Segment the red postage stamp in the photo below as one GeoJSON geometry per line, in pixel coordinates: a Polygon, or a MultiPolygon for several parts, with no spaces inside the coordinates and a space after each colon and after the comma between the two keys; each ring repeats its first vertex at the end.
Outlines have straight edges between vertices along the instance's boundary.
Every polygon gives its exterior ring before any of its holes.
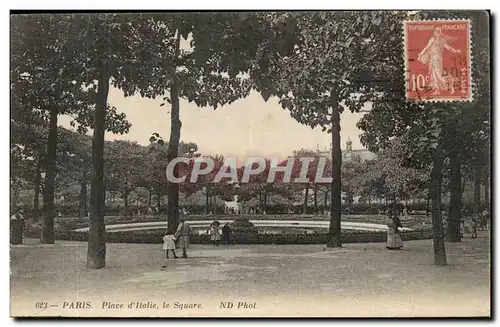
{"type": "Polygon", "coordinates": [[[472,101],[470,41],[470,20],[423,20],[421,21],[406,21],[404,25],[404,43],[406,83],[406,96],[408,100],[423,101],[472,101]]]}

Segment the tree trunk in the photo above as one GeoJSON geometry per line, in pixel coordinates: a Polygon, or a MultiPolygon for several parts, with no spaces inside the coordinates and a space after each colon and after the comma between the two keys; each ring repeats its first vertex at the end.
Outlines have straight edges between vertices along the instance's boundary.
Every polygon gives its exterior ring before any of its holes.
{"type": "Polygon", "coordinates": [[[125,186],[122,195],[123,193],[124,207],[124,217],[128,217],[129,215],[129,206],[128,199],[129,193],[128,184],[128,180],[127,176],[125,176],[124,181],[125,186]]]}
{"type": "Polygon", "coordinates": [[[40,210],[40,195],[41,173],[41,161],[40,156],[39,154],[37,161],[35,176],[34,184],[35,184],[34,190],[33,209],[34,215],[33,217],[35,222],[39,222],[40,210]]]}
{"type": "Polygon", "coordinates": [[[264,189],[264,195],[263,200],[264,198],[263,209],[263,213],[266,212],[267,214],[267,199],[268,195],[266,191],[264,189]]]}
{"type": "Polygon", "coordinates": [[[213,200],[212,196],[208,196],[209,200],[209,206],[208,211],[209,213],[213,213],[213,200]]]}
{"type": "Polygon", "coordinates": [[[452,242],[461,242],[460,231],[461,211],[462,205],[461,196],[462,198],[461,186],[462,188],[461,175],[461,163],[460,159],[457,154],[453,152],[450,156],[450,201],[448,218],[447,229],[447,241],[452,242]]]}
{"type": "Polygon", "coordinates": [[[86,215],[87,209],[87,185],[86,174],[87,173],[83,172],[82,180],[80,181],[80,185],[79,206],[79,217],[80,219],[84,219],[86,215]]]}
{"type": "Polygon", "coordinates": [[[125,187],[124,192],[124,217],[128,217],[129,215],[129,205],[128,201],[129,191],[127,187],[125,187]]]}
{"type": "Polygon", "coordinates": [[[19,197],[20,189],[20,181],[18,178],[14,178],[11,182],[12,182],[11,187],[11,206],[11,215],[15,213],[18,209],[17,206],[19,197]]]}
{"type": "Polygon", "coordinates": [[[209,214],[210,212],[210,206],[209,195],[208,186],[205,193],[206,199],[206,214],[209,214]]]}
{"type": "Polygon", "coordinates": [[[105,123],[107,100],[109,88],[109,77],[103,72],[98,81],[97,99],[94,118],[94,127],[92,143],[92,173],[90,197],[90,212],[89,233],[87,257],[86,267],[92,269],[100,269],[105,267],[106,253],[106,236],[104,216],[105,199],[104,178],[104,145],[105,123]]]}
{"type": "Polygon", "coordinates": [[[263,207],[262,192],[262,191],[259,187],[259,193],[258,191],[259,197],[259,206],[258,211],[259,209],[259,213],[262,213],[263,207]]]}
{"type": "Polygon", "coordinates": [[[148,211],[149,209],[150,207],[151,209],[152,201],[152,190],[148,188],[148,211]]]}
{"type": "Polygon", "coordinates": [[[392,197],[392,211],[393,211],[391,216],[394,217],[400,216],[399,215],[397,204],[396,192],[393,192],[392,197]]]}
{"type": "Polygon", "coordinates": [[[347,200],[347,204],[348,214],[350,217],[352,209],[351,193],[350,188],[350,184],[348,184],[347,187],[347,194],[346,192],[347,200]]]}
{"type": "Polygon", "coordinates": [[[430,200],[431,196],[431,192],[429,191],[427,195],[426,211],[426,215],[428,218],[430,210],[429,209],[430,200]]]}
{"type": "Polygon", "coordinates": [[[371,206],[371,195],[372,194],[368,193],[368,204],[370,208],[371,206]]]}
{"type": "Polygon", "coordinates": [[[340,139],[340,117],[339,106],[336,93],[332,89],[332,173],[331,196],[330,227],[329,227],[327,247],[342,247],[341,238],[341,209],[342,205],[341,198],[341,173],[342,157],[340,139]]]}
{"type": "Polygon", "coordinates": [[[156,195],[157,205],[157,209],[159,214],[159,211],[161,207],[161,196],[159,190],[156,195]]]}
{"type": "Polygon", "coordinates": [[[324,206],[323,210],[326,210],[327,206],[328,208],[328,203],[327,201],[329,192],[328,191],[328,190],[325,191],[324,200],[324,206]]]}
{"type": "Polygon", "coordinates": [[[57,132],[57,128],[58,110],[54,107],[50,112],[49,128],[47,145],[46,168],[46,175],[44,185],[43,197],[42,222],[42,228],[40,242],[46,244],[54,244],[54,219],[55,215],[54,210],[54,182],[56,174],[57,132]]]}
{"type": "MultiPolygon", "coordinates": [[[[171,129],[167,155],[167,159],[169,162],[178,157],[178,151],[180,139],[180,135],[182,124],[180,118],[179,89],[178,81],[176,75],[176,68],[174,64],[172,75],[172,84],[170,89],[171,107],[171,129]]],[[[167,185],[167,194],[168,198],[167,209],[167,232],[174,234],[177,228],[179,220],[179,184],[168,182],[167,185]]],[[[180,32],[178,29],[176,39],[174,55],[175,61],[179,57],[180,49],[180,32]]],[[[173,175],[176,177],[180,177],[179,165],[178,164],[174,166],[173,175]]]]}
{"type": "Polygon", "coordinates": [[[309,188],[309,183],[306,184],[305,192],[303,208],[303,214],[307,214],[308,204],[309,188]]]}
{"type": "Polygon", "coordinates": [[[435,265],[442,266],[447,265],[446,250],[445,251],[444,231],[441,213],[441,195],[442,173],[442,158],[436,155],[431,173],[431,191],[433,235],[434,263],[435,265]]]}
{"type": "Polygon", "coordinates": [[[318,190],[317,185],[314,185],[314,213],[316,216],[317,212],[317,192],[318,190]]]}
{"type": "Polygon", "coordinates": [[[480,166],[476,164],[474,167],[474,210],[473,215],[474,219],[477,219],[481,211],[481,171],[480,166]]]}
{"type": "Polygon", "coordinates": [[[489,175],[489,167],[485,167],[484,174],[484,199],[485,211],[486,209],[489,215],[490,212],[490,202],[489,175]]]}

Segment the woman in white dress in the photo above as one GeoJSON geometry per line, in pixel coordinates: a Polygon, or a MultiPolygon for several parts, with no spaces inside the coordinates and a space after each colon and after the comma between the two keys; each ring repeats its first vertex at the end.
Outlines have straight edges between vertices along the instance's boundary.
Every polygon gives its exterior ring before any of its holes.
{"type": "MultiPolygon", "coordinates": [[[[175,252],[176,245],[175,243],[176,239],[174,235],[170,234],[166,234],[168,235],[163,236],[162,241],[163,239],[163,244],[162,248],[165,254],[165,260],[170,258],[169,257],[169,251],[172,251],[174,259],[177,259],[178,257],[175,252]]],[[[166,265],[164,260],[164,265],[163,263],[162,268],[166,268],[166,265]]]]}
{"type": "Polygon", "coordinates": [[[171,251],[173,255],[173,256],[176,260],[178,258],[175,252],[176,246],[175,242],[176,240],[175,236],[171,234],[168,234],[163,237],[163,249],[165,252],[166,258],[169,259],[169,251],[171,251]]]}
{"type": "Polygon", "coordinates": [[[398,217],[396,216],[391,217],[393,218],[389,217],[387,223],[388,228],[387,241],[386,248],[390,250],[400,250],[403,248],[403,244],[399,229],[400,228],[402,227],[401,223],[398,217]]]}

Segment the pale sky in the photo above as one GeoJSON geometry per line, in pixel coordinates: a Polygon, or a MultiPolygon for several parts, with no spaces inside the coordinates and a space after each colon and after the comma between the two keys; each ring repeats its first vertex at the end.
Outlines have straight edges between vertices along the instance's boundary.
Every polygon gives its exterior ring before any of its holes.
{"type": "MultiPolygon", "coordinates": [[[[272,98],[265,102],[257,92],[252,92],[249,97],[239,100],[233,104],[220,107],[216,110],[208,107],[198,108],[195,103],[189,103],[182,99],[180,103],[180,118],[182,122],[181,140],[185,142],[193,142],[197,144],[200,152],[204,155],[210,155],[221,154],[225,156],[234,156],[243,161],[250,156],[260,156],[284,158],[293,154],[293,151],[302,148],[316,150],[318,145],[321,150],[329,147],[331,135],[321,131],[321,128],[312,129],[297,122],[290,116],[289,111],[282,109],[277,98],[272,98]]],[[[117,135],[106,133],[106,141],[115,139],[135,141],[143,145],[149,144],[149,139],[152,133],[157,132],[168,142],[170,132],[170,125],[169,104],[159,107],[162,102],[161,98],[154,100],[138,96],[130,97],[124,97],[121,90],[110,87],[108,99],[109,104],[116,107],[118,111],[126,114],[128,120],[132,125],[128,134],[117,135]]],[[[343,150],[348,137],[353,141],[353,149],[363,148],[359,140],[360,130],[355,126],[363,114],[353,114],[345,109],[341,117],[341,145],[343,150]]],[[[69,118],[64,116],[60,118],[60,125],[70,129],[69,118]]]]}

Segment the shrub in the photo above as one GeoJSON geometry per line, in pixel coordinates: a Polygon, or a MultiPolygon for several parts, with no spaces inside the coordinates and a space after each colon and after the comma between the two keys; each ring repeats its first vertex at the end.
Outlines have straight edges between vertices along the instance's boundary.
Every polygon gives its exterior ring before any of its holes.
{"type": "Polygon", "coordinates": [[[236,219],[235,218],[233,225],[234,223],[234,229],[241,228],[249,228],[254,227],[254,224],[250,222],[248,218],[246,217],[240,217],[236,219]]]}
{"type": "Polygon", "coordinates": [[[250,222],[248,218],[244,217],[239,217],[234,221],[233,226],[233,236],[236,240],[239,238],[246,239],[249,234],[257,234],[258,232],[257,228],[255,227],[253,223],[250,222]]]}

